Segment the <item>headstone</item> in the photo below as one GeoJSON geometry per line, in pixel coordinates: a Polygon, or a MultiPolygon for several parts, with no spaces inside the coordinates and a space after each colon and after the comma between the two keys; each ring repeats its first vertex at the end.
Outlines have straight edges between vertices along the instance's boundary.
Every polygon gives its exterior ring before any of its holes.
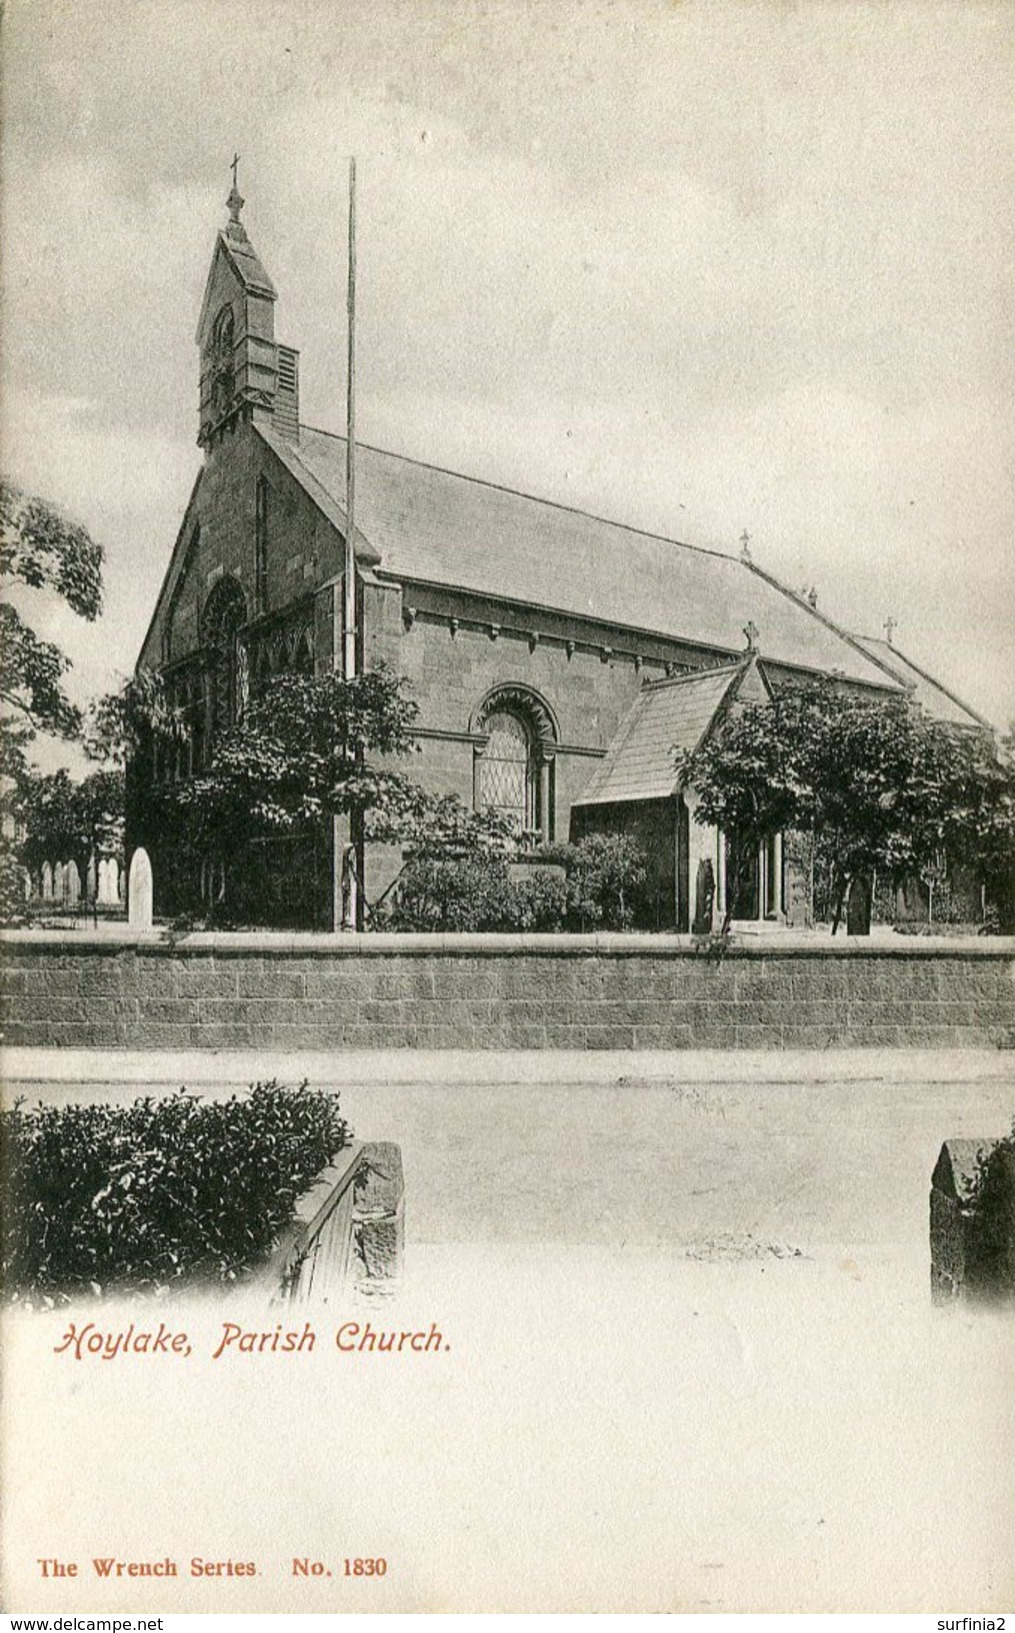
{"type": "Polygon", "coordinates": [[[847,904],[847,935],[870,935],[873,886],[873,878],[868,874],[858,874],[851,882],[847,904]]]}
{"type": "Polygon", "coordinates": [[[153,884],[151,864],[147,852],[142,846],[134,852],[130,865],[128,889],[128,923],[131,928],[142,931],[151,930],[153,922],[153,884]]]}
{"type": "Polygon", "coordinates": [[[98,900],[101,905],[116,906],[119,900],[118,888],[119,878],[119,869],[117,860],[113,858],[104,858],[99,862],[98,871],[98,900]]]}
{"type": "Polygon", "coordinates": [[[715,895],[715,881],[713,865],[710,859],[704,858],[699,863],[697,872],[695,892],[695,910],[692,923],[692,933],[696,935],[706,935],[711,932],[713,924],[713,911],[715,895]]]}
{"type": "Polygon", "coordinates": [[[51,864],[47,860],[42,867],[42,897],[44,901],[51,901],[53,898],[54,890],[53,869],[51,864]]]}
{"type": "Polygon", "coordinates": [[[66,904],[70,907],[77,907],[80,898],[81,890],[80,874],[76,862],[72,860],[66,864],[64,872],[64,896],[66,904]]]}

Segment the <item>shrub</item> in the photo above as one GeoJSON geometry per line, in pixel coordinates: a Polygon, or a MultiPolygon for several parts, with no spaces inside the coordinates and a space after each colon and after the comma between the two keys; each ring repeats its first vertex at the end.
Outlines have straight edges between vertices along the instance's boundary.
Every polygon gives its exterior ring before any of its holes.
{"type": "Polygon", "coordinates": [[[231,1281],[265,1257],[293,1212],[294,1204],[350,1139],[334,1095],[271,1080],[222,1102],[203,1102],[185,1090],[161,1099],[142,1097],[128,1105],[15,1106],[3,1113],[3,1285],[8,1294],[35,1300],[110,1289],[154,1290],[190,1278],[231,1281]]]}
{"type": "Polygon", "coordinates": [[[976,1224],[970,1239],[968,1273],[971,1290],[981,1297],[1004,1300],[1015,1299],[1015,1124],[1010,1134],[979,1153],[969,1205],[976,1224]]]}
{"type": "Polygon", "coordinates": [[[499,922],[509,889],[507,863],[500,857],[473,857],[451,860],[416,857],[408,863],[399,880],[396,900],[388,921],[391,928],[418,931],[474,931],[502,927],[499,922]]]}
{"type": "Polygon", "coordinates": [[[0,843],[0,924],[13,925],[24,923],[28,917],[25,886],[25,870],[18,858],[5,843],[0,843]]]}
{"type": "Polygon", "coordinates": [[[417,931],[551,932],[556,930],[621,929],[629,927],[637,915],[647,871],[642,849],[626,835],[593,835],[574,845],[548,845],[520,859],[558,863],[566,874],[535,869],[528,877],[511,880],[505,853],[449,859],[419,855],[407,864],[399,880],[394,904],[385,922],[389,928],[417,931]]]}
{"type": "Polygon", "coordinates": [[[558,873],[536,871],[530,876],[509,882],[506,896],[500,908],[500,921],[495,928],[520,932],[548,933],[561,930],[565,925],[567,909],[567,881],[558,873]]]}
{"type": "MultiPolygon", "coordinates": [[[[629,927],[636,916],[647,874],[644,852],[634,839],[622,834],[587,836],[560,856],[567,871],[569,928],[580,930],[595,929],[621,930],[629,927]]],[[[555,854],[560,854],[563,848],[557,846],[555,854]]]]}

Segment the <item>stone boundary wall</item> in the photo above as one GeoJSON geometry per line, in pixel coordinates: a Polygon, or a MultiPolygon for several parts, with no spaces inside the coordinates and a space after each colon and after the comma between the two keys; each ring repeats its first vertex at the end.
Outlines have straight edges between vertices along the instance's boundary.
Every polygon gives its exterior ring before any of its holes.
{"type": "Polygon", "coordinates": [[[706,956],[684,938],[607,935],[580,937],[191,935],[181,939],[21,930],[7,935],[0,970],[5,1042],[8,1046],[137,1049],[591,1049],[939,1047],[1015,1047],[1015,940],[990,938],[964,943],[900,937],[897,943],[776,939],[734,945],[720,961],[706,956]]]}

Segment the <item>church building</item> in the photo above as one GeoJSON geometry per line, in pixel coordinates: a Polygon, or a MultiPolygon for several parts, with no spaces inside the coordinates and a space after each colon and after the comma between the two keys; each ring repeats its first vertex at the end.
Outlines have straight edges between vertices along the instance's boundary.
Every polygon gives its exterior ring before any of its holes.
{"type": "MultiPolygon", "coordinates": [[[[974,727],[979,720],[885,644],[852,637],[749,560],[684,544],[359,443],[356,449],[357,646],[363,668],[383,663],[407,678],[420,712],[412,777],[434,792],[453,792],[474,808],[496,806],[547,841],[618,829],[637,834],[651,857],[656,927],[687,931],[695,915],[695,880],[709,863],[722,913],[725,848],[720,835],[693,821],[694,795],[676,784],[672,750],[693,747],[729,707],[790,681],[830,674],[872,696],[919,688],[926,707],[974,727]]],[[[189,776],[206,765],[216,736],[241,713],[246,696],[283,669],[319,673],[342,668],[346,444],[342,437],[300,423],[298,352],[275,338],[276,291],[240,220],[243,201],[233,186],[228,224],[218,233],[198,324],[200,471],[186,509],[138,664],[162,674],[188,722],[189,741],[158,768],[161,777],[189,776]]],[[[331,926],[334,869],[320,848],[274,843],[275,920],[331,926]]],[[[760,857],[748,916],[783,923],[803,917],[810,908],[774,834],[760,857]]],[[[180,878],[142,821],[135,836],[153,851],[157,911],[181,911],[199,904],[202,880],[180,878]]],[[[393,877],[398,858],[367,850],[363,893],[369,906],[393,877]]]]}

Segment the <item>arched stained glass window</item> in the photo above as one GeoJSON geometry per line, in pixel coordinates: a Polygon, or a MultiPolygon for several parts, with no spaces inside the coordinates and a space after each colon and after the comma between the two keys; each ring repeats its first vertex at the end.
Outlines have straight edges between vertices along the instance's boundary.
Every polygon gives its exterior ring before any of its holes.
{"type": "Polygon", "coordinates": [[[488,740],[480,762],[479,801],[481,808],[493,808],[513,819],[523,828],[536,827],[536,799],[537,771],[534,758],[532,735],[526,722],[515,712],[501,708],[491,713],[486,722],[488,740]]]}

